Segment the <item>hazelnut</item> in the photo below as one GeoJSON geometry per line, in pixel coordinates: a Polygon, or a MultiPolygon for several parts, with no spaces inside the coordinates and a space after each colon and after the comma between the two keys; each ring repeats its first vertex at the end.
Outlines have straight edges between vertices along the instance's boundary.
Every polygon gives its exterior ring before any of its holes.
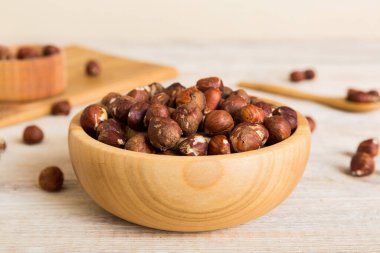
{"type": "Polygon", "coordinates": [[[222,98],[224,99],[231,95],[233,91],[232,89],[226,86],[225,85],[222,89],[222,98]]]}
{"type": "Polygon", "coordinates": [[[310,80],[314,79],[316,75],[315,71],[311,69],[308,69],[304,71],[304,75],[305,79],[310,80]]]}
{"type": "Polygon", "coordinates": [[[160,104],[152,104],[148,109],[145,115],[144,120],[144,126],[147,127],[149,126],[149,121],[150,123],[151,118],[156,117],[170,118],[170,113],[167,106],[160,104]]]}
{"type": "Polygon", "coordinates": [[[312,117],[308,116],[306,116],[306,118],[308,122],[310,129],[311,133],[312,132],[314,131],[316,127],[316,123],[314,119],[312,117]]]}
{"type": "Polygon", "coordinates": [[[379,152],[379,143],[378,139],[373,138],[371,139],[365,140],[360,143],[358,147],[357,152],[367,153],[373,157],[377,156],[379,152]]]}
{"type": "Polygon", "coordinates": [[[224,135],[216,135],[211,138],[208,145],[208,155],[212,155],[229,154],[231,153],[231,149],[230,144],[226,136],[224,135]]]}
{"type": "Polygon", "coordinates": [[[86,72],[87,76],[91,76],[93,77],[97,76],[101,73],[101,69],[100,66],[97,61],[93,60],[90,60],[86,63],[85,68],[85,74],[86,72]]]}
{"type": "Polygon", "coordinates": [[[149,142],[149,141],[146,136],[146,135],[140,133],[132,137],[127,141],[125,145],[125,149],[128,150],[137,152],[148,153],[154,153],[154,149],[149,142]]]}
{"type": "Polygon", "coordinates": [[[349,101],[363,103],[367,103],[376,102],[380,100],[380,98],[379,94],[375,91],[366,92],[359,90],[353,89],[349,89],[347,93],[347,95],[346,99],[349,101]]]}
{"type": "Polygon", "coordinates": [[[43,47],[42,51],[42,55],[44,56],[48,56],[60,53],[60,49],[58,47],[51,45],[47,45],[43,47]]]}
{"type": "Polygon", "coordinates": [[[126,139],[122,133],[116,131],[110,130],[105,130],[100,132],[97,139],[101,142],[108,145],[120,148],[123,148],[125,144],[126,140],[126,139]]]}
{"type": "Polygon", "coordinates": [[[96,130],[96,134],[97,138],[99,136],[101,132],[106,131],[111,131],[111,130],[119,133],[122,134],[124,133],[123,128],[123,127],[119,122],[114,119],[108,119],[99,123],[99,124],[96,130]]]}
{"type": "Polygon", "coordinates": [[[350,166],[351,175],[360,177],[369,175],[373,173],[375,168],[375,162],[371,155],[370,155],[366,153],[360,152],[355,154],[352,158],[350,166]]]}
{"type": "Polygon", "coordinates": [[[133,97],[138,102],[147,102],[149,100],[150,96],[150,94],[143,88],[137,88],[135,89],[134,89],[127,94],[127,96],[133,97]]]}
{"type": "Polygon", "coordinates": [[[0,45],[0,60],[8,60],[12,58],[12,56],[10,50],[6,47],[0,45]]]}
{"type": "Polygon", "coordinates": [[[68,115],[70,113],[71,107],[71,106],[68,100],[62,100],[57,102],[52,105],[51,112],[52,115],[68,115]]]}
{"type": "Polygon", "coordinates": [[[28,145],[40,143],[43,140],[44,136],[43,132],[39,127],[35,125],[31,125],[31,126],[26,127],[23,133],[23,140],[25,144],[30,144],[28,145]]]}
{"type": "Polygon", "coordinates": [[[152,83],[144,87],[147,92],[149,93],[151,99],[154,95],[155,95],[159,93],[164,91],[164,87],[159,83],[156,82],[152,83]]]}
{"type": "Polygon", "coordinates": [[[186,136],[196,133],[199,126],[202,120],[203,116],[201,111],[197,106],[190,104],[186,104],[178,107],[175,110],[171,115],[172,119],[176,121],[181,128],[183,132],[186,136]]]}
{"type": "Polygon", "coordinates": [[[226,99],[220,103],[220,109],[224,110],[233,115],[240,109],[248,104],[246,100],[245,99],[238,95],[232,94],[226,99]]]}
{"type": "Polygon", "coordinates": [[[165,92],[161,92],[156,94],[152,97],[151,102],[152,104],[157,103],[161,104],[166,105],[169,103],[170,99],[169,94],[168,96],[165,92]]]}
{"type": "Polygon", "coordinates": [[[36,49],[31,47],[22,47],[18,49],[17,54],[17,59],[23,60],[24,59],[29,59],[34,58],[39,56],[39,55],[36,49]]]}
{"type": "Polygon", "coordinates": [[[264,111],[265,117],[269,117],[272,116],[272,113],[275,108],[275,105],[268,103],[267,103],[263,101],[258,101],[254,103],[251,103],[258,107],[262,109],[264,111]]]}
{"type": "Polygon", "coordinates": [[[175,102],[177,97],[181,92],[182,91],[186,89],[184,86],[179,83],[174,83],[172,84],[163,91],[170,97],[170,99],[168,105],[168,106],[173,107],[175,106],[175,102]]]}
{"type": "Polygon", "coordinates": [[[191,104],[195,105],[201,109],[202,110],[204,110],[206,103],[206,99],[204,94],[196,88],[195,87],[191,87],[181,91],[178,95],[176,99],[176,105],[178,106],[186,104],[191,104]]]}
{"type": "Polygon", "coordinates": [[[220,135],[225,134],[232,130],[234,126],[234,122],[232,117],[227,111],[221,110],[214,110],[205,116],[204,123],[204,131],[209,135],[220,135]]]}
{"type": "Polygon", "coordinates": [[[96,130],[100,122],[101,122],[108,119],[108,116],[106,110],[100,105],[93,104],[95,105],[90,105],[85,108],[82,113],[80,119],[80,123],[85,132],[91,136],[95,136],[96,130]]]}
{"type": "Polygon", "coordinates": [[[4,152],[6,149],[6,143],[4,139],[0,138],[0,153],[4,152]]]}
{"type": "Polygon", "coordinates": [[[182,134],[182,131],[179,125],[173,120],[169,118],[155,117],[150,120],[148,131],[148,136],[151,143],[154,147],[162,151],[175,147],[179,141],[182,134]]]}
{"type": "Polygon", "coordinates": [[[211,88],[207,90],[204,93],[206,101],[205,110],[204,108],[204,113],[207,114],[212,111],[216,109],[221,99],[221,96],[222,94],[219,88],[211,88]]]}
{"type": "Polygon", "coordinates": [[[197,81],[196,86],[196,88],[203,92],[204,92],[210,88],[216,88],[222,90],[224,85],[223,86],[223,81],[218,77],[207,77],[209,78],[204,78],[197,81]]]}
{"type": "Polygon", "coordinates": [[[189,156],[203,156],[207,154],[208,143],[205,137],[201,135],[197,134],[195,134],[186,138],[181,142],[179,143],[178,147],[181,154],[189,156]]]}
{"type": "Polygon", "coordinates": [[[380,93],[376,90],[371,90],[367,92],[369,95],[374,96],[379,98],[380,97],[380,93]]]}
{"type": "Polygon", "coordinates": [[[243,123],[241,122],[254,123],[263,123],[264,121],[265,116],[265,112],[260,108],[254,105],[250,104],[243,107],[235,113],[235,117],[238,122],[243,123]]]}
{"type": "Polygon", "coordinates": [[[51,166],[44,169],[40,172],[39,179],[39,184],[42,189],[49,192],[58,191],[62,189],[62,187],[64,179],[64,175],[60,168],[59,168],[55,166],[51,166]]]}
{"type": "Polygon", "coordinates": [[[138,134],[145,134],[146,136],[146,132],[140,132],[133,129],[127,126],[126,128],[125,126],[125,135],[127,140],[128,140],[134,136],[138,134]]]}
{"type": "Polygon", "coordinates": [[[122,123],[126,123],[128,119],[128,114],[130,109],[137,101],[133,98],[129,96],[120,96],[122,97],[117,97],[110,105],[110,110],[112,117],[122,122],[122,123]]]}
{"type": "Polygon", "coordinates": [[[269,137],[269,132],[266,127],[262,124],[257,123],[255,124],[250,124],[249,126],[252,130],[256,132],[260,139],[261,143],[261,145],[259,146],[263,147],[266,143],[269,137]]]}
{"type": "Polygon", "coordinates": [[[274,144],[282,141],[288,138],[291,134],[291,127],[288,120],[284,117],[279,115],[276,115],[265,119],[264,124],[267,129],[269,132],[269,136],[268,143],[270,144],[274,144]]]}
{"type": "Polygon", "coordinates": [[[291,127],[291,131],[292,130],[296,129],[298,124],[297,119],[297,112],[291,108],[286,106],[282,106],[277,108],[271,113],[274,115],[279,115],[284,117],[289,123],[291,127]]]}
{"type": "Polygon", "coordinates": [[[150,104],[146,102],[136,102],[130,109],[128,115],[128,126],[133,129],[138,131],[144,129],[144,118],[147,111],[150,106],[150,104]]]}
{"type": "Polygon", "coordinates": [[[248,123],[239,123],[233,130],[230,135],[230,139],[231,145],[234,151],[237,152],[242,152],[259,149],[261,146],[262,141],[258,134],[251,127],[252,124],[248,123]]]}
{"type": "Polygon", "coordinates": [[[247,93],[246,91],[242,89],[238,89],[238,90],[232,92],[233,95],[236,95],[242,97],[247,103],[251,103],[251,98],[247,93]]]}
{"type": "Polygon", "coordinates": [[[292,72],[291,72],[289,76],[289,80],[292,82],[299,82],[305,79],[305,73],[301,71],[294,71],[292,72]]]}
{"type": "Polygon", "coordinates": [[[105,96],[102,98],[101,103],[103,105],[107,108],[109,108],[113,101],[114,103],[115,99],[122,96],[120,93],[112,92],[111,92],[109,93],[105,96]]]}

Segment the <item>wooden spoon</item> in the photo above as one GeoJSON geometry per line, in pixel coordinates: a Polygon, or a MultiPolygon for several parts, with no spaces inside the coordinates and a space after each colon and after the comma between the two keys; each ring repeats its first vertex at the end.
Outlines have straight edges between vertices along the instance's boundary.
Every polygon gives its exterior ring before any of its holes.
{"type": "Polygon", "coordinates": [[[239,86],[252,89],[271,93],[285,96],[300,99],[312,101],[329,106],[335,108],[347,111],[356,112],[366,112],[375,110],[380,108],[380,102],[363,103],[347,101],[344,97],[331,97],[312,94],[294,89],[275,85],[263,83],[249,82],[240,82],[239,86]]]}

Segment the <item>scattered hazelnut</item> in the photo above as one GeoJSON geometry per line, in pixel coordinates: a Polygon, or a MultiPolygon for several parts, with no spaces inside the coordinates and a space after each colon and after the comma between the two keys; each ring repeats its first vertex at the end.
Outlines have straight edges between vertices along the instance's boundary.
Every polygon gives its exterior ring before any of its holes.
{"type": "Polygon", "coordinates": [[[176,99],[179,94],[184,90],[186,89],[184,86],[177,82],[172,84],[163,91],[170,97],[170,98],[168,106],[173,107],[175,106],[176,99]]]}
{"type": "Polygon", "coordinates": [[[206,134],[211,135],[220,135],[225,134],[232,130],[234,126],[234,122],[232,117],[227,111],[221,110],[214,110],[205,116],[204,123],[204,130],[206,134]]]}
{"type": "Polygon", "coordinates": [[[169,94],[168,96],[165,92],[161,92],[156,94],[152,97],[151,102],[152,104],[157,103],[165,105],[169,105],[168,104],[170,100],[169,94]]]}
{"type": "Polygon", "coordinates": [[[203,136],[198,134],[194,134],[186,138],[181,142],[179,143],[178,147],[181,154],[188,156],[203,156],[207,154],[207,150],[208,144],[206,138],[203,136]]]}
{"type": "Polygon", "coordinates": [[[301,71],[294,71],[292,72],[291,72],[289,76],[289,80],[292,82],[299,82],[305,79],[305,73],[301,71]]]}
{"type": "Polygon", "coordinates": [[[284,117],[279,115],[276,115],[265,119],[264,124],[267,129],[269,132],[269,136],[268,143],[273,144],[280,142],[288,138],[291,134],[291,127],[288,120],[284,117]]]}
{"type": "Polygon", "coordinates": [[[178,95],[176,99],[176,105],[178,106],[186,104],[193,104],[200,108],[198,109],[204,110],[206,104],[206,100],[205,96],[201,91],[194,87],[192,87],[181,91],[178,95]]]}
{"type": "Polygon", "coordinates": [[[95,105],[90,105],[85,108],[82,113],[80,119],[80,123],[85,132],[91,136],[95,136],[96,130],[100,122],[101,122],[108,119],[107,111],[101,106],[99,105],[93,104],[95,105]]]}
{"type": "Polygon", "coordinates": [[[35,125],[31,125],[31,126],[26,127],[23,133],[23,140],[25,144],[30,144],[28,145],[40,143],[43,140],[44,136],[43,132],[39,127],[35,125]]]}
{"type": "Polygon", "coordinates": [[[304,71],[304,75],[305,79],[310,80],[314,79],[316,75],[315,71],[311,69],[308,69],[304,71]]]}
{"type": "Polygon", "coordinates": [[[88,76],[94,76],[92,77],[98,76],[101,72],[101,70],[100,66],[97,61],[93,60],[90,60],[86,63],[85,68],[85,72],[87,75],[88,76]]]}
{"type": "Polygon", "coordinates": [[[363,103],[368,103],[380,101],[380,97],[377,91],[371,90],[373,91],[367,92],[363,91],[354,89],[349,89],[347,93],[347,95],[346,99],[349,101],[363,103]]]}
{"type": "Polygon", "coordinates": [[[311,117],[310,116],[306,116],[306,118],[308,122],[311,132],[313,132],[315,130],[316,126],[316,124],[315,120],[311,117]]]}
{"type": "Polygon", "coordinates": [[[57,102],[52,105],[51,112],[52,115],[68,115],[70,112],[71,108],[70,104],[68,100],[62,100],[57,102]]]}
{"type": "Polygon", "coordinates": [[[232,92],[233,95],[236,95],[241,97],[248,103],[246,104],[251,103],[251,98],[247,93],[246,91],[242,89],[238,89],[238,90],[232,92]]]}
{"type": "Polygon", "coordinates": [[[4,139],[0,138],[0,153],[4,152],[6,149],[6,143],[4,139]]]}
{"type": "Polygon", "coordinates": [[[357,152],[366,153],[372,156],[373,157],[377,156],[379,152],[379,143],[378,139],[373,138],[371,139],[365,140],[360,143],[358,147],[357,152]]]}
{"type": "Polygon", "coordinates": [[[173,112],[171,116],[173,120],[175,120],[181,128],[183,132],[186,136],[196,133],[199,126],[201,122],[203,117],[202,112],[197,106],[190,104],[185,104],[176,108],[174,112],[173,112]]]}
{"type": "Polygon", "coordinates": [[[128,126],[133,129],[139,131],[144,130],[144,118],[148,109],[150,106],[150,104],[146,102],[138,102],[131,106],[128,114],[128,118],[127,123],[128,121],[128,126]]]}
{"type": "Polygon", "coordinates": [[[154,117],[159,117],[168,118],[170,117],[170,113],[167,106],[160,104],[152,104],[148,109],[145,115],[144,120],[144,126],[146,127],[150,126],[149,125],[150,120],[154,117]]]}
{"type": "Polygon", "coordinates": [[[209,78],[204,78],[197,81],[196,86],[196,88],[203,92],[204,92],[210,88],[216,88],[222,90],[224,86],[223,83],[223,82],[220,78],[216,77],[207,77],[209,78]]]}
{"type": "Polygon", "coordinates": [[[223,86],[222,91],[222,98],[224,99],[231,95],[233,91],[232,89],[226,86],[223,86]]]}
{"type": "Polygon", "coordinates": [[[251,123],[263,123],[264,121],[265,116],[265,112],[260,108],[254,105],[250,104],[243,107],[235,113],[236,122],[237,121],[240,123],[244,122],[251,123]]]}
{"type": "Polygon", "coordinates": [[[274,115],[279,115],[284,117],[289,123],[291,127],[291,131],[292,130],[296,129],[298,124],[297,119],[297,112],[291,108],[286,106],[282,106],[277,108],[271,113],[274,115]]]}
{"type": "Polygon", "coordinates": [[[17,59],[23,60],[24,59],[29,59],[33,58],[38,57],[38,53],[37,50],[31,47],[20,47],[17,52],[17,59]]]}
{"type": "Polygon", "coordinates": [[[219,88],[211,88],[207,90],[204,93],[206,101],[205,110],[204,108],[204,113],[207,114],[212,111],[216,109],[221,99],[221,96],[222,94],[219,88]]]}
{"type": "Polygon", "coordinates": [[[128,114],[130,109],[137,101],[133,98],[129,96],[122,96],[114,99],[114,100],[110,105],[110,110],[112,117],[122,122],[123,123],[127,122],[128,118],[128,114]]]}
{"type": "Polygon", "coordinates": [[[175,147],[179,141],[182,134],[182,131],[179,125],[173,120],[169,118],[155,117],[150,120],[148,131],[148,136],[150,141],[153,146],[162,151],[175,147]]]}
{"type": "Polygon", "coordinates": [[[261,140],[258,134],[250,127],[252,125],[249,123],[240,123],[233,129],[230,135],[230,139],[231,145],[234,151],[237,152],[245,152],[247,151],[259,149],[261,146],[261,140]]]}
{"type": "Polygon", "coordinates": [[[12,58],[11,52],[10,51],[7,47],[1,46],[0,47],[0,60],[8,60],[12,58]]]}
{"type": "Polygon", "coordinates": [[[231,149],[230,144],[226,136],[224,135],[216,135],[211,138],[208,145],[208,155],[212,155],[229,154],[231,153],[231,149]]]}
{"type": "Polygon", "coordinates": [[[45,56],[49,56],[52,55],[57,54],[61,51],[60,50],[58,47],[51,45],[46,45],[48,46],[44,46],[42,50],[42,54],[45,56]]]}
{"type": "Polygon", "coordinates": [[[146,135],[140,133],[132,137],[126,142],[125,147],[126,150],[129,150],[137,152],[148,153],[154,153],[154,149],[149,142],[149,141],[146,136],[146,135]]]}
{"type": "Polygon", "coordinates": [[[124,133],[122,125],[117,121],[114,119],[108,119],[99,123],[98,127],[96,129],[96,134],[97,138],[99,136],[101,132],[106,131],[114,131],[119,133],[122,134],[124,133]]]}
{"type": "Polygon", "coordinates": [[[110,130],[104,130],[100,132],[97,139],[101,142],[108,145],[120,148],[123,148],[125,144],[126,140],[126,139],[122,133],[116,131],[110,130]]]}
{"type": "Polygon", "coordinates": [[[373,173],[375,168],[375,162],[371,155],[364,153],[360,152],[355,154],[352,158],[350,166],[351,175],[360,177],[369,175],[373,173]]]}
{"type": "Polygon", "coordinates": [[[62,189],[64,178],[63,171],[62,173],[61,169],[55,166],[51,166],[44,169],[40,172],[39,179],[39,184],[42,189],[49,192],[58,191],[62,189]]]}
{"type": "Polygon", "coordinates": [[[258,101],[254,103],[251,103],[258,107],[262,109],[264,111],[265,117],[269,117],[272,116],[272,113],[275,108],[275,105],[268,103],[267,103],[263,101],[258,101]]]}
{"type": "Polygon", "coordinates": [[[248,104],[246,100],[243,98],[241,96],[232,94],[230,96],[220,103],[220,109],[224,110],[233,115],[240,109],[248,104]]]}
{"type": "Polygon", "coordinates": [[[143,88],[135,88],[126,95],[132,97],[138,102],[147,102],[149,100],[150,96],[150,94],[143,88]]]}

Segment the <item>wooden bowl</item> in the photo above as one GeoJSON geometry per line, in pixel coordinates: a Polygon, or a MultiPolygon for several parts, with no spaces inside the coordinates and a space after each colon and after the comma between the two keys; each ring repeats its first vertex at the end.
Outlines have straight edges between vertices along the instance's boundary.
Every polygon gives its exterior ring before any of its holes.
{"type": "MultiPolygon", "coordinates": [[[[42,56],[34,58],[21,60],[15,58],[0,61],[0,82],[1,86],[0,101],[6,101],[11,102],[15,101],[20,102],[28,101],[50,97],[62,93],[66,88],[65,61],[64,54],[62,48],[60,53],[49,56],[42,56]]],[[[12,55],[15,55],[15,53],[19,47],[11,47],[12,55]]],[[[40,52],[42,51],[42,46],[31,46],[40,52]]]]}
{"type": "Polygon", "coordinates": [[[69,130],[69,147],[72,163],[76,174],[82,186],[95,202],[111,213],[130,222],[157,229],[173,231],[203,231],[220,229],[237,225],[256,218],[268,212],[282,202],[293,190],[303,174],[309,156],[310,142],[310,131],[306,119],[299,113],[298,118],[298,127],[292,136],[278,144],[253,151],[224,155],[197,157],[174,156],[158,155],[141,153],[115,148],[102,143],[92,138],[84,132],[79,122],[80,114],[76,114],[72,121],[69,130]]]}

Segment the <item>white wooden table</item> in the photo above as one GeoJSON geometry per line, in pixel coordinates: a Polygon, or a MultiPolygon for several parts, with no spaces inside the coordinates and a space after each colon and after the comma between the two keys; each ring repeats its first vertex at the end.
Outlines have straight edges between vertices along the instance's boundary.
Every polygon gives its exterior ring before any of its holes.
{"type": "MultiPolygon", "coordinates": [[[[317,128],[313,136],[311,157],[304,176],[294,192],[283,204],[263,217],[237,227],[213,232],[195,233],[178,233],[158,231],[134,225],[113,216],[96,205],[80,187],[71,167],[67,143],[67,129],[70,118],[82,108],[75,108],[69,117],[47,117],[6,128],[0,129],[0,136],[6,139],[9,148],[0,157],[0,252],[188,252],[192,251],[205,252],[223,251],[236,252],[380,252],[380,165],[374,175],[364,178],[354,178],[346,174],[350,160],[350,154],[361,140],[370,137],[380,137],[380,111],[364,114],[346,113],[315,104],[256,92],[249,93],[279,100],[315,118],[317,122],[317,128]],[[37,183],[39,171],[48,165],[56,165],[62,168],[65,174],[64,190],[58,193],[47,193],[39,189],[37,183]],[[45,142],[36,146],[26,146],[21,143],[21,137],[24,127],[32,123],[41,126],[45,133],[45,142]]],[[[323,94],[344,95],[347,87],[372,88],[380,89],[380,42],[337,42],[272,42],[209,44],[196,43],[87,45],[110,52],[136,58],[164,63],[178,67],[181,75],[176,79],[186,85],[193,85],[198,78],[213,75],[221,76],[227,84],[233,86],[240,80],[257,80],[289,85],[286,78],[289,71],[296,68],[313,67],[318,71],[318,80],[297,85],[301,89],[323,94]]]]}

